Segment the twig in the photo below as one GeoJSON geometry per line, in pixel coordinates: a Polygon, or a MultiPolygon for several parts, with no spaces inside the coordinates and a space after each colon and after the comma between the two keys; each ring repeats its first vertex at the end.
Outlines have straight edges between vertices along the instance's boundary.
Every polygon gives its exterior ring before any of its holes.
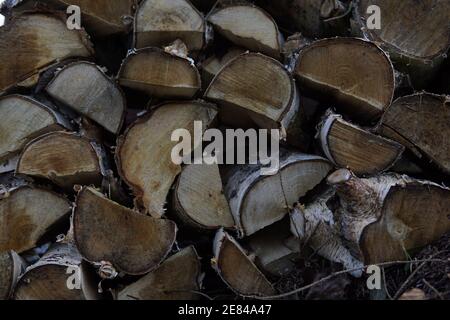
{"type": "Polygon", "coordinates": [[[444,300],[444,299],[440,292],[425,279],[422,279],[422,280],[431,290],[435,292],[438,297],[442,300],[444,300]]]}
{"type": "Polygon", "coordinates": [[[390,300],[393,300],[393,297],[391,296],[387,287],[386,279],[385,270],[386,269],[382,268],[382,273],[383,279],[384,289],[386,293],[386,294],[390,300]]]}

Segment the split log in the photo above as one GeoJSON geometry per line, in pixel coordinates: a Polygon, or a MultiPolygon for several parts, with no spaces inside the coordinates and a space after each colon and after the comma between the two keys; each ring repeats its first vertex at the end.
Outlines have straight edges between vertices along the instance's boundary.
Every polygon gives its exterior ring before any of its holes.
{"type": "Polygon", "coordinates": [[[45,90],[51,97],[94,121],[113,134],[117,134],[123,121],[126,104],[125,99],[119,87],[98,67],[94,64],[86,62],[76,62],[66,66],[61,70],[57,72],[54,78],[48,85],[45,90]]]}
{"type": "Polygon", "coordinates": [[[58,113],[52,109],[34,99],[25,96],[17,95],[8,95],[0,98],[0,117],[2,120],[0,123],[0,161],[4,161],[18,154],[28,142],[35,138],[47,133],[54,131],[60,131],[71,127],[67,120],[58,113]]]}
{"type": "Polygon", "coordinates": [[[225,194],[229,201],[230,207],[241,236],[248,236],[282,219],[288,214],[289,210],[299,199],[316,186],[328,175],[332,168],[331,164],[323,158],[316,156],[298,153],[284,152],[280,156],[280,169],[276,175],[268,176],[262,176],[258,165],[238,166],[231,171],[226,179],[225,194]]]}
{"type": "Polygon", "coordinates": [[[180,175],[176,184],[173,199],[175,211],[182,221],[195,228],[207,229],[230,228],[234,228],[234,220],[230,210],[228,202],[223,193],[223,187],[218,165],[210,165],[204,164],[200,165],[194,164],[185,167],[180,175]]]}
{"type": "Polygon", "coordinates": [[[75,247],[68,244],[56,244],[35,264],[29,267],[19,281],[13,296],[14,300],[96,300],[100,298],[97,292],[97,287],[94,276],[86,266],[82,263],[82,259],[75,247]]]}
{"type": "Polygon", "coordinates": [[[81,26],[87,30],[89,34],[98,37],[106,36],[114,34],[126,34],[132,27],[132,22],[135,0],[117,0],[113,2],[109,0],[98,0],[94,1],[86,0],[22,0],[20,1],[6,1],[5,6],[9,12],[14,14],[19,12],[23,12],[39,8],[45,10],[57,10],[65,13],[68,7],[72,5],[79,6],[81,13],[81,26]]]}
{"type": "Polygon", "coordinates": [[[238,295],[251,296],[267,296],[275,294],[275,290],[272,285],[247,255],[243,248],[228,234],[221,229],[217,233],[213,243],[214,253],[214,257],[211,263],[213,267],[224,282],[238,295]]]}
{"type": "Polygon", "coordinates": [[[194,246],[190,246],[173,255],[161,264],[157,269],[141,278],[136,282],[128,286],[119,292],[118,296],[118,300],[196,300],[200,298],[198,293],[201,288],[202,277],[200,261],[194,246]]]}
{"type": "MultiPolygon", "coordinates": [[[[174,130],[181,129],[188,130],[192,137],[194,130],[194,121],[201,121],[203,130],[205,130],[217,116],[217,110],[213,105],[195,101],[189,102],[174,102],[161,105],[150,114],[136,121],[119,140],[116,155],[117,167],[122,178],[134,191],[136,204],[155,217],[161,217],[164,213],[164,206],[169,191],[176,177],[181,171],[181,166],[173,163],[172,158],[172,149],[178,144],[170,140],[174,130]]],[[[192,149],[184,150],[187,155],[200,146],[201,141],[195,141],[192,149]]],[[[200,135],[204,131],[195,133],[200,135]]]]}
{"type": "Polygon", "coordinates": [[[10,188],[6,187],[4,191],[0,196],[0,223],[2,231],[0,234],[0,251],[13,250],[19,253],[34,248],[38,242],[49,230],[53,226],[68,216],[71,210],[70,202],[62,196],[51,191],[34,187],[27,185],[20,185],[22,186],[10,188]]]}
{"type": "Polygon", "coordinates": [[[8,300],[11,296],[14,290],[18,280],[19,276],[23,273],[24,269],[24,263],[18,254],[13,251],[9,251],[0,253],[0,300],[8,300]]]}
{"type": "Polygon", "coordinates": [[[177,56],[156,48],[145,48],[132,53],[125,59],[119,73],[119,81],[122,86],[137,90],[158,98],[189,99],[193,98],[197,92],[201,87],[201,80],[199,72],[193,63],[188,59],[177,56]]]}
{"type": "Polygon", "coordinates": [[[431,182],[415,180],[408,177],[391,174],[383,175],[368,179],[360,179],[354,176],[349,170],[341,169],[328,177],[328,183],[334,186],[340,199],[340,205],[336,213],[339,218],[341,233],[353,255],[366,265],[392,261],[403,260],[408,257],[408,251],[420,248],[438,239],[444,234],[450,230],[450,219],[448,219],[448,209],[450,205],[450,189],[442,187],[431,182]]]}
{"type": "Polygon", "coordinates": [[[342,119],[343,118],[339,115],[328,112],[319,129],[319,136],[322,149],[327,158],[339,168],[348,168],[358,175],[374,175],[386,171],[392,167],[401,156],[404,150],[403,146],[396,142],[371,133],[342,119]]]}
{"type": "Polygon", "coordinates": [[[177,39],[181,39],[188,46],[189,50],[199,50],[203,48],[205,43],[205,35],[206,27],[203,15],[187,0],[143,0],[136,13],[135,20],[135,44],[136,48],[153,47],[161,47],[169,44],[177,39]]]}
{"type": "Polygon", "coordinates": [[[237,57],[227,64],[216,76],[205,93],[205,98],[215,102],[222,107],[221,112],[221,120],[226,124],[236,127],[250,127],[256,125],[265,129],[289,128],[298,111],[299,103],[297,88],[293,79],[283,65],[276,60],[261,54],[253,53],[247,53],[237,57]]]}
{"type": "Polygon", "coordinates": [[[416,86],[424,86],[434,77],[444,59],[450,47],[450,31],[448,24],[450,17],[450,3],[446,1],[424,1],[418,2],[414,0],[401,1],[379,0],[361,0],[356,3],[355,20],[358,28],[357,33],[363,32],[364,37],[379,44],[390,53],[390,57],[402,67],[401,69],[408,72],[416,86]],[[369,17],[374,13],[367,10],[370,5],[376,5],[380,8],[381,18],[380,29],[368,29],[369,17]]]}
{"type": "Polygon", "coordinates": [[[245,50],[240,48],[234,47],[227,51],[225,54],[221,55],[214,54],[205,60],[202,64],[202,82],[204,87],[207,88],[210,84],[214,78],[226,64],[245,52],[245,50]]]}
{"type": "Polygon", "coordinates": [[[75,184],[86,185],[100,185],[102,181],[104,166],[99,146],[88,140],[75,134],[64,132],[52,132],[33,140],[25,147],[20,156],[17,166],[16,173],[27,175],[38,178],[44,178],[49,180],[61,187],[70,190],[75,184]]]}
{"type": "Polygon", "coordinates": [[[368,122],[378,119],[392,101],[395,88],[394,70],[392,64],[386,54],[374,44],[360,39],[352,38],[335,38],[317,41],[306,47],[300,53],[295,72],[301,88],[322,100],[335,104],[337,108],[357,120],[368,122]]]}
{"type": "Polygon", "coordinates": [[[93,55],[92,45],[89,41],[88,36],[83,30],[69,30],[66,25],[65,18],[56,15],[39,13],[24,13],[13,18],[0,29],[0,60],[6,62],[0,70],[0,93],[16,85],[20,86],[31,87],[37,83],[39,73],[53,63],[72,57],[88,57],[93,55]]]}
{"type": "Polygon", "coordinates": [[[420,93],[413,95],[402,97],[395,101],[386,111],[378,127],[377,131],[382,135],[402,143],[417,155],[430,160],[446,173],[450,174],[450,147],[448,140],[450,133],[449,122],[450,124],[450,98],[447,96],[442,96],[426,93],[420,93]]]}
{"type": "Polygon", "coordinates": [[[127,274],[136,275],[144,274],[152,270],[160,264],[169,253],[175,241],[177,229],[176,224],[168,220],[158,219],[143,215],[122,206],[108,199],[104,195],[92,188],[82,188],[78,194],[73,217],[73,226],[75,242],[83,258],[93,263],[108,262],[116,269],[127,274]]]}
{"type": "Polygon", "coordinates": [[[279,59],[282,45],[284,41],[284,37],[280,32],[276,23],[271,16],[261,9],[253,5],[240,4],[217,6],[209,15],[207,19],[212,25],[216,31],[236,45],[257,52],[279,59]]]}

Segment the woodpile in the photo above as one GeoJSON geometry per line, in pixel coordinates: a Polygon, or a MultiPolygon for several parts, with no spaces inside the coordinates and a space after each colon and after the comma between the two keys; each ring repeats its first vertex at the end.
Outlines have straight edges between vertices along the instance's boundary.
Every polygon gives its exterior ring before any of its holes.
{"type": "Polygon", "coordinates": [[[126,0],[106,1],[25,0],[4,2],[0,12],[7,17],[0,33],[0,299],[37,300],[45,299],[194,300],[205,298],[274,298],[284,293],[277,284],[285,277],[302,271],[301,265],[315,254],[347,271],[357,282],[364,278],[367,266],[404,260],[450,231],[450,87],[448,82],[450,35],[450,6],[448,1],[334,0],[251,1],[241,0],[126,0]],[[68,28],[69,6],[79,6],[81,28],[68,28]],[[381,9],[381,28],[369,28],[371,4],[381,9]],[[214,147],[232,130],[237,143],[220,151],[214,147]],[[269,153],[276,154],[276,161],[269,164],[269,153]]]}

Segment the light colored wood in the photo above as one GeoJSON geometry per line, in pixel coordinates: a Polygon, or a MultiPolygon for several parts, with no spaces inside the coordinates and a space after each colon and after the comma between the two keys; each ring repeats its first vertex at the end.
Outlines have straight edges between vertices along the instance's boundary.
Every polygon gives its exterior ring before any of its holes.
{"type": "Polygon", "coordinates": [[[24,264],[21,258],[16,252],[12,251],[7,251],[3,252],[0,252],[0,300],[8,300],[11,296],[14,290],[18,280],[19,276],[23,273],[24,269],[24,264]]]}
{"type": "Polygon", "coordinates": [[[156,269],[143,277],[136,282],[126,287],[118,293],[118,300],[198,300],[201,296],[197,293],[201,288],[201,279],[202,275],[200,261],[194,246],[190,246],[180,251],[167,259],[156,269]]]}
{"type": "Polygon", "coordinates": [[[241,54],[242,54],[246,51],[243,48],[234,47],[229,50],[222,56],[218,56],[216,53],[206,59],[202,64],[202,81],[204,86],[207,87],[211,82],[214,78],[226,64],[241,54]]]}
{"type": "Polygon", "coordinates": [[[182,220],[191,226],[204,229],[233,228],[235,223],[226,198],[223,192],[223,187],[218,165],[209,165],[205,164],[199,165],[193,164],[185,167],[180,175],[175,187],[173,203],[177,213],[182,220]]]}
{"type": "Polygon", "coordinates": [[[68,65],[56,73],[55,77],[48,85],[45,90],[51,97],[85,116],[93,120],[110,132],[116,134],[119,132],[123,119],[126,106],[126,101],[119,87],[98,67],[94,64],[87,62],[77,62],[68,65]]]}
{"type": "Polygon", "coordinates": [[[54,132],[42,136],[30,142],[24,149],[20,156],[16,171],[17,174],[25,174],[33,177],[49,179],[56,184],[64,188],[71,190],[74,184],[89,184],[100,185],[102,178],[102,168],[100,155],[97,153],[95,145],[88,140],[75,134],[64,132],[54,132]]]}
{"type": "Polygon", "coordinates": [[[3,161],[18,154],[26,144],[35,138],[46,133],[65,129],[65,127],[70,127],[67,121],[53,110],[39,102],[29,97],[18,95],[8,95],[0,98],[0,134],[0,161],[3,161]]]}
{"type": "Polygon", "coordinates": [[[355,120],[367,122],[378,119],[384,111],[391,103],[395,89],[394,72],[392,64],[386,54],[374,44],[360,39],[352,38],[334,38],[317,41],[301,50],[295,72],[301,88],[320,99],[331,103],[355,120]]]}
{"type": "Polygon", "coordinates": [[[275,290],[272,285],[247,255],[241,246],[228,234],[221,229],[217,233],[213,243],[214,253],[214,257],[212,261],[212,266],[227,285],[237,294],[251,296],[255,295],[260,296],[265,296],[274,294],[275,290]]]}
{"type": "MultiPolygon", "coordinates": [[[[164,207],[168,193],[177,176],[181,171],[181,166],[174,164],[171,158],[172,149],[179,143],[171,141],[171,136],[175,129],[187,129],[193,137],[194,121],[202,121],[204,131],[217,116],[217,110],[213,105],[200,102],[192,101],[190,102],[180,102],[166,103],[158,107],[150,114],[136,121],[118,141],[118,149],[116,153],[116,162],[121,176],[124,180],[133,190],[136,197],[136,203],[152,216],[161,217],[164,213],[164,207]]],[[[195,144],[194,148],[199,147],[195,144]]]]}
{"type": "Polygon", "coordinates": [[[259,52],[277,59],[280,58],[281,47],[284,41],[283,35],[279,31],[276,23],[271,16],[261,9],[253,5],[235,4],[237,5],[226,5],[218,8],[208,15],[208,21],[212,24],[216,31],[238,46],[243,47],[255,52],[259,52]]]}
{"type": "Polygon", "coordinates": [[[159,49],[153,48],[142,49],[130,54],[125,60],[121,68],[119,75],[119,81],[121,85],[127,87],[144,92],[154,97],[162,98],[183,99],[190,99],[194,97],[197,92],[201,87],[201,81],[199,72],[193,63],[187,59],[171,54],[159,49]]]}
{"type": "Polygon", "coordinates": [[[19,253],[34,248],[38,242],[50,228],[64,218],[68,218],[71,208],[70,202],[62,196],[50,191],[25,185],[19,187],[8,189],[6,193],[0,196],[0,224],[1,228],[0,237],[0,251],[14,250],[19,253]]]}
{"type": "Polygon", "coordinates": [[[389,170],[401,156],[404,150],[403,146],[396,142],[371,133],[344,120],[337,114],[329,113],[323,121],[319,130],[320,140],[322,149],[328,159],[334,163],[337,167],[348,168],[358,175],[374,175],[389,170]]]}
{"type": "Polygon", "coordinates": [[[37,83],[37,77],[38,73],[53,63],[72,57],[88,57],[93,55],[92,44],[89,42],[87,34],[81,30],[69,30],[66,25],[65,19],[59,16],[49,14],[35,13],[25,13],[14,18],[0,29],[0,61],[8,61],[0,70],[0,92],[28,79],[27,86],[31,86],[37,83]]]}
{"type": "Polygon", "coordinates": [[[156,268],[170,252],[175,241],[177,229],[174,222],[163,219],[158,219],[139,214],[108,199],[104,195],[92,188],[85,187],[78,194],[73,216],[74,236],[75,242],[82,256],[88,261],[98,263],[105,261],[111,263],[116,270],[134,275],[144,274],[156,268]]]}
{"type": "Polygon", "coordinates": [[[187,0],[143,0],[136,13],[135,20],[135,38],[136,48],[152,47],[159,47],[167,45],[177,39],[181,39],[187,45],[190,50],[199,50],[203,48],[205,39],[205,31],[206,27],[203,15],[187,0]]]}

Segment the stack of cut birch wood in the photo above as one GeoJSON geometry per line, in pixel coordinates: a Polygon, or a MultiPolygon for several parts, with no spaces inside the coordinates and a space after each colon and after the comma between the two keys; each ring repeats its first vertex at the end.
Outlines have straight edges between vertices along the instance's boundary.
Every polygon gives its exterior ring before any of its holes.
{"type": "Polygon", "coordinates": [[[6,1],[1,11],[7,18],[0,34],[0,299],[201,299],[205,294],[215,297],[232,293],[240,297],[277,296],[276,281],[299,267],[297,261],[315,253],[350,270],[353,277],[362,277],[365,265],[408,259],[414,252],[450,231],[450,189],[444,186],[450,179],[450,69],[447,54],[450,44],[450,1],[334,0],[222,1],[204,0],[85,0],[6,1]],[[281,129],[280,172],[270,176],[261,175],[260,165],[173,164],[171,132],[179,128],[194,132],[194,121],[200,121],[204,128],[281,129]],[[68,5],[80,6],[82,30],[70,30],[66,23],[68,5]],[[368,9],[372,4],[381,7],[381,30],[367,29],[368,9]]]}

